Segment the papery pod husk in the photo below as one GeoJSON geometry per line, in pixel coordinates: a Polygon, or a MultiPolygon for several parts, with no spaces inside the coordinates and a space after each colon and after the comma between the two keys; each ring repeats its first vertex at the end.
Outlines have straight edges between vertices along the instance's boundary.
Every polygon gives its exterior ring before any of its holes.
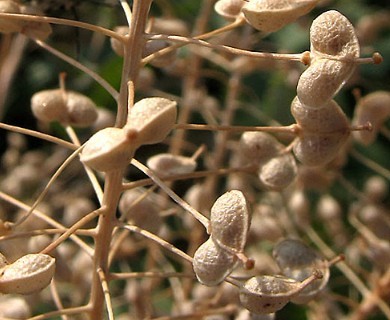
{"type": "Polygon", "coordinates": [[[2,268],[0,275],[0,293],[23,294],[31,294],[40,291],[49,285],[54,275],[55,269],[55,259],[48,255],[44,254],[27,254],[14,262],[2,268]]]}
{"type": "Polygon", "coordinates": [[[197,249],[194,255],[193,262],[193,268],[197,278],[201,283],[207,286],[215,286],[223,282],[226,277],[232,272],[237,263],[237,259],[235,255],[223,249],[216,244],[211,237],[197,249]]]}
{"type": "Polygon", "coordinates": [[[223,248],[237,252],[242,252],[245,246],[250,225],[251,216],[248,204],[242,192],[238,190],[232,190],[225,193],[215,201],[211,209],[210,219],[211,235],[215,242],[223,248]]]}
{"type": "Polygon", "coordinates": [[[159,143],[163,141],[172,129],[176,121],[177,111],[177,102],[165,98],[157,97],[151,97],[149,98],[145,98],[135,103],[133,107],[130,110],[127,121],[126,128],[135,130],[139,132],[138,141],[139,145],[159,143]]]}
{"type": "Polygon", "coordinates": [[[284,1],[270,0],[251,0],[246,2],[242,9],[242,11],[248,23],[255,29],[265,32],[274,32],[280,29],[286,25],[293,22],[313,9],[318,2],[318,0],[293,0],[289,1],[283,0],[284,1]]]}
{"type": "MultiPolygon", "coordinates": [[[[21,32],[23,25],[23,21],[21,20],[17,20],[4,18],[0,18],[0,33],[8,34],[11,33],[21,32]]],[[[17,2],[10,0],[11,1],[6,1],[2,0],[1,2],[0,0],[0,13],[5,13],[16,14],[20,13],[20,6],[17,2]]]]}

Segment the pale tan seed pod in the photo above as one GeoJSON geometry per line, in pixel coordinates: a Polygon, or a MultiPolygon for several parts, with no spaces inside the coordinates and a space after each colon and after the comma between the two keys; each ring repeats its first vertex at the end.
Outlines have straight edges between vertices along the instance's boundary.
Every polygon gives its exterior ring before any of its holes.
{"type": "Polygon", "coordinates": [[[347,140],[350,132],[333,132],[335,133],[324,134],[326,133],[316,134],[302,134],[294,145],[293,147],[293,151],[298,160],[302,163],[308,166],[322,166],[327,164],[333,160],[337,155],[341,148],[343,147],[347,140]]]}
{"type": "Polygon", "coordinates": [[[295,179],[297,172],[297,167],[295,159],[290,153],[286,153],[277,157],[272,158],[261,166],[258,173],[258,176],[261,183],[266,189],[274,191],[279,191],[283,190],[289,186],[295,179]]]}
{"type": "Polygon", "coordinates": [[[355,140],[364,145],[368,145],[374,142],[381,127],[384,123],[390,116],[390,91],[377,91],[372,93],[371,93],[360,99],[354,111],[354,114],[352,122],[355,125],[363,125],[370,121],[372,127],[371,131],[366,130],[362,130],[353,132],[353,136],[355,140]]]}
{"type": "MultiPolygon", "coordinates": [[[[47,39],[50,35],[52,33],[52,29],[50,24],[46,22],[30,21],[23,21],[22,32],[29,37],[43,41],[47,39]]],[[[31,5],[21,5],[20,10],[22,14],[41,16],[44,14],[37,6],[31,5]]]]}
{"type": "Polygon", "coordinates": [[[17,296],[5,295],[0,297],[0,319],[26,319],[32,316],[31,309],[28,302],[21,296],[17,296]]]}
{"type": "Polygon", "coordinates": [[[138,132],[134,129],[116,128],[110,127],[101,130],[94,134],[85,144],[80,154],[80,160],[86,165],[95,170],[105,172],[115,170],[126,167],[130,162],[138,146],[137,141],[138,132]]]}
{"type": "Polygon", "coordinates": [[[55,267],[55,259],[45,254],[27,254],[14,262],[6,266],[1,270],[0,279],[0,292],[3,293],[28,294],[34,293],[40,291],[49,285],[54,275],[55,267]]]}
{"type": "Polygon", "coordinates": [[[108,127],[113,127],[115,124],[115,115],[112,111],[102,107],[98,107],[100,108],[97,108],[97,118],[95,122],[93,123],[92,130],[96,132],[97,131],[101,130],[108,127]]]}
{"type": "Polygon", "coordinates": [[[276,156],[282,149],[282,144],[273,136],[267,133],[263,132],[246,132],[241,135],[239,146],[239,150],[243,157],[247,159],[251,162],[261,163],[276,156]]]}
{"type": "Polygon", "coordinates": [[[62,122],[68,122],[68,117],[66,104],[63,98],[62,91],[59,89],[55,89],[51,90],[46,90],[40,91],[34,94],[31,99],[31,108],[34,115],[37,119],[43,122],[51,122],[55,121],[62,122]]]}
{"type": "Polygon", "coordinates": [[[301,127],[304,132],[317,133],[330,133],[340,131],[349,131],[349,122],[344,112],[334,99],[328,102],[321,108],[316,109],[308,107],[302,103],[298,97],[295,97],[291,104],[291,113],[296,121],[301,127]]]}
{"type": "Polygon", "coordinates": [[[275,313],[265,314],[255,314],[246,309],[242,309],[234,319],[235,320],[274,320],[275,318],[275,313]]]}
{"type": "Polygon", "coordinates": [[[309,226],[311,221],[310,210],[310,202],[307,196],[303,190],[299,189],[295,189],[290,195],[288,201],[287,206],[292,215],[294,220],[296,224],[303,228],[309,226]]]}
{"type": "Polygon", "coordinates": [[[302,104],[303,104],[308,108],[321,108],[331,100],[335,96],[351,75],[355,68],[355,64],[327,59],[316,59],[303,73],[299,79],[297,87],[297,95],[302,104]]]}
{"type": "Polygon", "coordinates": [[[144,197],[146,190],[140,189],[135,189],[128,190],[123,193],[119,202],[119,210],[121,214],[121,219],[128,221],[130,223],[153,233],[157,233],[162,225],[162,220],[155,202],[152,198],[153,194],[146,194],[146,197],[144,197]]]}
{"type": "Polygon", "coordinates": [[[151,97],[149,98],[145,98],[135,103],[131,109],[128,116],[127,123],[125,127],[130,130],[134,130],[139,133],[137,140],[140,145],[158,143],[163,141],[172,129],[176,121],[177,109],[177,102],[165,98],[155,97],[151,97]]]}
{"type": "Polygon", "coordinates": [[[381,176],[377,175],[375,175],[367,179],[364,185],[364,193],[372,202],[379,203],[384,200],[385,200],[389,192],[389,186],[386,180],[386,179],[381,176]]]}
{"type": "Polygon", "coordinates": [[[188,36],[190,33],[187,25],[183,20],[172,17],[155,17],[152,22],[151,33],[160,34],[166,34],[184,36],[188,36]]]}
{"type": "Polygon", "coordinates": [[[319,55],[323,54],[340,57],[348,57],[352,59],[360,57],[360,46],[353,26],[346,17],[336,10],[329,10],[317,17],[313,22],[310,29],[310,33],[311,53],[315,55],[319,55]]]}
{"type": "MultiPolygon", "coordinates": [[[[22,24],[23,24],[21,20],[14,20],[1,18],[0,21],[0,33],[6,33],[4,34],[19,32],[22,30],[22,24]]],[[[16,14],[20,13],[20,6],[16,1],[8,0],[1,0],[0,3],[0,12],[3,13],[9,13],[16,14]]]]}
{"type": "Polygon", "coordinates": [[[68,117],[68,124],[73,126],[80,127],[87,127],[93,125],[96,120],[98,116],[97,109],[95,103],[91,99],[84,95],[77,92],[71,91],[66,91],[66,105],[68,117]]]}
{"type": "Polygon", "coordinates": [[[363,45],[368,45],[373,44],[378,37],[385,29],[390,27],[390,10],[381,10],[370,14],[366,14],[362,16],[356,25],[356,33],[359,40],[363,45]]]}
{"type": "MultiPolygon", "coordinates": [[[[116,54],[121,57],[125,56],[124,55],[124,46],[122,42],[117,39],[113,38],[110,38],[110,41],[111,47],[116,54]]],[[[114,30],[115,32],[122,36],[127,36],[129,32],[129,26],[118,26],[114,28],[114,30]]]]}
{"type": "Polygon", "coordinates": [[[329,266],[327,260],[323,258],[315,251],[299,240],[287,239],[278,243],[273,250],[273,256],[280,269],[284,276],[291,278],[297,281],[302,281],[312,275],[315,270],[318,270],[323,274],[321,279],[310,284],[291,299],[292,302],[300,304],[306,303],[313,299],[317,294],[323,290],[327,283],[330,275],[329,266]]]}
{"type": "Polygon", "coordinates": [[[268,275],[253,277],[246,281],[240,289],[240,299],[241,305],[250,311],[256,314],[266,314],[273,313],[283,308],[292,298],[295,295],[305,288],[306,284],[302,283],[291,278],[277,275],[274,276],[268,275]]]}
{"type": "Polygon", "coordinates": [[[233,190],[225,193],[217,199],[211,209],[210,219],[211,235],[215,242],[223,248],[237,252],[242,252],[246,243],[248,232],[250,225],[251,214],[245,197],[241,191],[237,190],[233,190]]]}
{"type": "Polygon", "coordinates": [[[278,219],[274,208],[268,204],[262,203],[257,205],[254,209],[251,225],[249,237],[254,238],[256,242],[259,241],[266,241],[275,242],[282,238],[284,232],[282,227],[278,219]]]}
{"type": "Polygon", "coordinates": [[[225,250],[215,243],[211,237],[197,249],[194,255],[193,262],[193,268],[197,278],[202,284],[209,286],[215,286],[219,284],[231,273],[235,266],[237,262],[236,256],[225,250]]]}
{"type": "Polygon", "coordinates": [[[242,7],[242,11],[248,23],[255,29],[265,32],[274,32],[280,29],[286,25],[293,22],[313,9],[318,2],[318,0],[250,0],[242,7]]]}
{"type": "Polygon", "coordinates": [[[167,153],[163,153],[150,157],[147,161],[147,166],[151,169],[157,174],[161,177],[167,177],[180,174],[186,174],[195,171],[196,167],[196,162],[193,158],[177,155],[167,153]]]}
{"type": "Polygon", "coordinates": [[[218,14],[226,19],[230,20],[234,20],[235,19],[241,14],[241,10],[245,2],[242,0],[218,0],[214,5],[214,9],[218,14]]]}
{"type": "Polygon", "coordinates": [[[95,205],[88,197],[77,196],[73,198],[72,197],[72,201],[67,202],[64,208],[64,212],[63,214],[62,221],[65,226],[71,226],[89,213],[96,209],[95,205]]]}

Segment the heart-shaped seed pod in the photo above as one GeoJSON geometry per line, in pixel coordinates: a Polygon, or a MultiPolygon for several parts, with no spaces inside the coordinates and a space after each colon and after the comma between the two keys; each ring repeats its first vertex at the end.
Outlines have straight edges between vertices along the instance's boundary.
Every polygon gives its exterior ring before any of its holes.
{"type": "Polygon", "coordinates": [[[174,155],[167,153],[164,153],[153,156],[147,160],[147,166],[151,169],[161,177],[167,177],[180,174],[185,174],[193,172],[196,168],[196,161],[192,158],[178,155],[174,155]]]}
{"type": "Polygon", "coordinates": [[[177,109],[177,102],[165,98],[157,97],[152,97],[150,98],[145,98],[135,103],[129,113],[126,128],[138,131],[138,141],[140,145],[158,143],[163,141],[172,129],[176,121],[177,109]]]}
{"type": "Polygon", "coordinates": [[[214,9],[218,14],[226,19],[230,20],[234,20],[235,19],[241,14],[241,10],[244,4],[244,1],[240,0],[218,0],[214,5],[214,9]]]}
{"type": "Polygon", "coordinates": [[[49,123],[54,121],[63,122],[68,122],[68,114],[65,102],[63,98],[62,91],[59,89],[54,89],[52,90],[46,90],[40,91],[34,94],[31,99],[31,108],[34,115],[37,119],[43,122],[49,123]]]}
{"type": "Polygon", "coordinates": [[[238,190],[233,190],[225,193],[216,200],[211,209],[210,220],[211,236],[218,245],[228,250],[235,252],[242,252],[246,243],[248,231],[250,226],[250,221],[251,217],[247,202],[242,192],[238,190]]]}
{"type": "Polygon", "coordinates": [[[246,132],[242,134],[239,142],[240,152],[243,156],[251,162],[261,163],[277,155],[282,149],[283,145],[273,136],[267,133],[263,132],[246,132]]]}
{"type": "Polygon", "coordinates": [[[128,190],[123,193],[119,202],[119,210],[121,214],[121,220],[125,220],[132,224],[137,226],[150,232],[156,234],[162,225],[162,220],[159,214],[158,208],[156,205],[156,201],[153,200],[153,194],[148,194],[147,191],[139,188],[128,190]]]}
{"type": "Polygon", "coordinates": [[[201,283],[207,286],[215,286],[219,284],[231,273],[234,268],[236,264],[237,260],[236,256],[218,246],[211,237],[197,249],[194,255],[193,262],[193,268],[197,278],[201,283]]]}
{"type": "Polygon", "coordinates": [[[280,29],[289,23],[293,22],[313,9],[318,2],[318,0],[250,0],[242,7],[242,11],[246,19],[251,26],[256,29],[265,32],[274,32],[280,29]]]}
{"type": "Polygon", "coordinates": [[[311,53],[320,56],[322,54],[340,57],[358,58],[360,55],[360,46],[353,26],[346,17],[336,10],[331,10],[325,12],[316,18],[313,22],[310,29],[310,33],[311,53]]]}
{"type": "Polygon", "coordinates": [[[294,180],[296,176],[297,172],[297,167],[296,162],[294,158],[290,153],[286,154],[288,153],[272,158],[261,166],[258,174],[260,181],[264,187],[270,190],[275,191],[280,191],[284,189],[290,185],[294,180]]]}
{"type": "Polygon", "coordinates": [[[87,127],[93,125],[96,120],[98,116],[97,109],[95,103],[91,99],[86,96],[76,92],[72,91],[66,91],[66,105],[68,116],[68,124],[73,126],[80,127],[87,127]]]}
{"type": "MultiPolygon", "coordinates": [[[[52,29],[49,23],[45,22],[31,21],[23,21],[23,25],[22,32],[29,37],[43,41],[47,39],[52,32],[52,29]]],[[[21,5],[20,10],[22,14],[41,16],[44,14],[37,6],[31,5],[21,5]]]]}
{"type": "Polygon", "coordinates": [[[295,144],[294,143],[293,150],[294,154],[300,162],[306,165],[311,166],[321,166],[325,165],[334,159],[340,151],[346,142],[349,136],[349,132],[336,132],[327,134],[323,133],[319,134],[308,134],[304,133],[300,136],[295,144]]]}
{"type": "Polygon", "coordinates": [[[132,129],[118,128],[108,127],[97,132],[86,142],[80,154],[80,160],[86,165],[97,171],[106,172],[126,167],[130,162],[138,146],[136,142],[138,134],[136,130],[132,129]]]}
{"type": "Polygon", "coordinates": [[[310,284],[291,299],[292,302],[300,304],[309,302],[312,299],[326,286],[330,276],[329,265],[326,259],[322,258],[318,253],[299,240],[289,239],[285,239],[278,243],[273,250],[273,256],[281,271],[286,277],[292,278],[298,281],[302,281],[312,275],[315,270],[318,270],[323,274],[321,279],[310,284]]]}
{"type": "Polygon", "coordinates": [[[25,294],[30,294],[39,291],[48,286],[54,276],[55,266],[55,259],[48,255],[44,254],[28,254],[12,263],[2,268],[0,275],[0,293],[25,294]]]}
{"type": "Polygon", "coordinates": [[[353,132],[353,138],[362,144],[368,145],[374,142],[376,138],[377,134],[379,130],[383,124],[390,116],[390,92],[386,91],[376,91],[360,99],[355,109],[354,114],[353,121],[352,121],[354,125],[363,125],[368,122],[370,122],[372,126],[372,131],[362,130],[353,132]]]}
{"type": "MultiPolygon", "coordinates": [[[[5,33],[5,34],[17,32],[21,32],[23,23],[21,20],[14,20],[2,18],[0,20],[0,33],[5,33]]],[[[4,0],[0,1],[0,12],[3,13],[10,13],[15,14],[20,13],[20,6],[17,2],[10,0],[4,0]]]]}
{"type": "Polygon", "coordinates": [[[240,289],[240,294],[239,294],[241,305],[250,311],[256,314],[266,314],[273,313],[283,308],[289,301],[309,284],[318,278],[313,276],[302,282],[286,277],[277,275],[274,276],[268,275],[253,277],[246,281],[240,289]]]}
{"type": "Polygon", "coordinates": [[[73,91],[64,91],[60,89],[54,89],[52,90],[44,90],[34,94],[31,99],[31,106],[34,116],[41,121],[46,122],[50,122],[57,121],[64,125],[70,125],[80,127],[86,127],[92,125],[97,119],[98,115],[96,106],[92,100],[86,96],[73,91]]]}
{"type": "Polygon", "coordinates": [[[297,95],[301,103],[305,105],[308,108],[321,108],[334,97],[351,75],[355,68],[355,64],[327,59],[318,59],[313,62],[303,73],[299,79],[297,87],[297,95]]]}
{"type": "Polygon", "coordinates": [[[341,131],[349,131],[349,126],[348,119],[343,111],[336,101],[331,100],[325,104],[323,108],[314,109],[306,106],[300,101],[298,97],[295,97],[291,105],[291,112],[296,121],[301,127],[304,133],[329,133],[341,131]]]}

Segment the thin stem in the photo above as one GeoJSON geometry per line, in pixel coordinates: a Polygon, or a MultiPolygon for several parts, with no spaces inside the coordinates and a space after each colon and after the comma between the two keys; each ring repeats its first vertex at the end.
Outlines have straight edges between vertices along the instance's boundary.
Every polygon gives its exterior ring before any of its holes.
{"type": "Polygon", "coordinates": [[[129,26],[131,25],[132,15],[131,9],[127,1],[128,0],[119,0],[121,5],[126,18],[127,22],[129,26]]]}
{"type": "Polygon", "coordinates": [[[174,246],[170,243],[155,235],[151,233],[136,226],[132,225],[124,224],[120,224],[120,227],[136,233],[141,235],[155,242],[171,252],[179,256],[189,262],[192,263],[192,257],[191,257],[179,249],[174,246]]]}
{"type": "Polygon", "coordinates": [[[109,281],[116,280],[123,280],[141,278],[159,278],[163,279],[172,277],[181,278],[194,278],[194,274],[174,272],[132,272],[128,273],[111,273],[108,277],[109,281]]]}
{"type": "MultiPolygon", "coordinates": [[[[56,279],[54,278],[53,278],[50,284],[50,288],[51,294],[53,298],[55,304],[58,310],[60,311],[64,309],[62,302],[59,295],[56,283],[56,279]]],[[[61,315],[61,318],[64,320],[68,320],[68,319],[67,315],[61,315]]]]}
{"type": "Polygon", "coordinates": [[[75,145],[69,142],[59,138],[46,134],[33,130],[27,129],[20,127],[7,124],[0,122],[0,128],[3,129],[10,131],[19,133],[30,136],[56,144],[68,149],[72,150],[76,150],[78,147],[75,145]]]}
{"type": "Polygon", "coordinates": [[[216,131],[240,132],[258,131],[273,133],[287,133],[297,135],[300,131],[300,125],[294,124],[287,126],[272,126],[274,127],[266,126],[243,126],[221,125],[195,124],[176,124],[175,127],[176,130],[193,130],[216,131]]]}
{"type": "Polygon", "coordinates": [[[133,165],[141,171],[148,176],[162,189],[178,204],[184,209],[190,213],[208,230],[209,226],[209,220],[199,212],[178,196],[173,190],[166,186],[166,184],[151,170],[135,159],[132,159],[131,164],[133,165]]]}
{"type": "Polygon", "coordinates": [[[355,149],[350,150],[350,155],[355,159],[370,169],[386,178],[386,179],[390,180],[390,170],[387,169],[379,165],[379,164],[363,155],[355,149]]]}
{"type": "Polygon", "coordinates": [[[285,54],[277,53],[257,52],[241,49],[236,48],[224,45],[219,45],[213,44],[203,40],[192,38],[180,36],[170,35],[161,35],[145,35],[145,38],[149,40],[162,40],[182,43],[185,44],[192,44],[210,48],[216,50],[224,51],[233,54],[242,56],[246,56],[254,58],[265,59],[303,62],[301,63],[307,64],[308,52],[304,52],[299,54],[285,54]]]}
{"type": "Polygon", "coordinates": [[[97,271],[98,275],[99,275],[102,287],[104,294],[107,311],[109,320],[114,320],[113,305],[112,307],[111,297],[107,280],[105,274],[103,270],[99,268],[97,271]]]}
{"type": "Polygon", "coordinates": [[[27,319],[32,320],[37,320],[52,319],[55,317],[64,315],[68,315],[68,316],[72,315],[81,314],[90,310],[90,306],[86,305],[88,306],[73,307],[73,308],[64,309],[56,311],[49,312],[35,316],[27,319]]]}
{"type": "Polygon", "coordinates": [[[99,75],[76,60],[52,47],[46,43],[37,39],[33,39],[38,45],[64,61],[88,75],[98,83],[116,100],[118,100],[119,94],[108,82],[99,75]]]}

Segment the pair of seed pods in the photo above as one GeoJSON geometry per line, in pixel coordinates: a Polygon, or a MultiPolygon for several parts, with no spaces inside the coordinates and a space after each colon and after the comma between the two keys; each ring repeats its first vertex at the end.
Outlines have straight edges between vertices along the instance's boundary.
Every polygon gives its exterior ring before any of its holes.
{"type": "Polygon", "coordinates": [[[210,238],[197,249],[194,255],[193,262],[193,268],[198,280],[203,284],[209,286],[214,286],[220,283],[232,272],[238,261],[237,255],[242,254],[245,246],[251,218],[250,211],[246,200],[242,192],[238,190],[233,190],[225,193],[216,200],[211,209],[210,220],[210,238]]]}

